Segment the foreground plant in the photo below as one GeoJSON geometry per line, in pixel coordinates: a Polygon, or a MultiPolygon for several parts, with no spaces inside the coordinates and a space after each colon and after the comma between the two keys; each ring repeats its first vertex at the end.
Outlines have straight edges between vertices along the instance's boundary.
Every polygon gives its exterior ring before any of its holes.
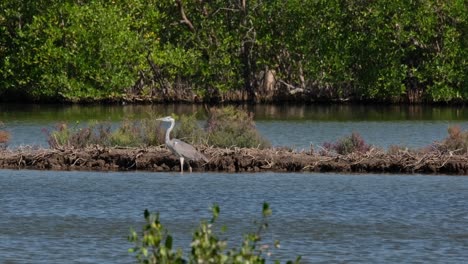
{"type": "MultiPolygon", "coordinates": [[[[269,255],[268,247],[264,245],[260,246],[262,232],[266,230],[268,226],[267,218],[272,214],[268,204],[264,202],[262,213],[262,221],[258,224],[258,228],[256,232],[245,235],[242,243],[239,249],[233,249],[227,250],[227,242],[219,238],[213,231],[213,227],[219,215],[220,211],[219,206],[215,204],[212,208],[212,217],[210,221],[203,220],[193,235],[190,254],[185,259],[181,249],[173,250],[173,239],[161,223],[158,214],[151,213],[147,210],[143,211],[146,223],[143,228],[141,235],[132,230],[128,240],[136,245],[128,251],[134,253],[138,263],[211,263],[215,264],[222,263],[250,263],[255,264],[265,263],[266,259],[265,255],[269,255]]],[[[289,261],[286,263],[299,263],[301,257],[297,257],[294,262],[289,261]]],[[[275,242],[275,247],[279,246],[279,242],[275,242]]]]}

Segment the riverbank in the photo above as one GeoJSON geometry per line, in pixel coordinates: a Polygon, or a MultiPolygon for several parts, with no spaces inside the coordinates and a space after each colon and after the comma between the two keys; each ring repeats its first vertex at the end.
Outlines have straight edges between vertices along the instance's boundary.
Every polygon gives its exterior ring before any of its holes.
{"type": "MultiPolygon", "coordinates": [[[[201,148],[200,150],[209,158],[209,162],[191,162],[194,171],[253,172],[273,171],[278,172],[312,172],[369,173],[407,173],[468,175],[468,155],[454,155],[435,152],[422,153],[403,150],[393,153],[389,153],[376,149],[372,149],[366,153],[353,153],[346,155],[339,155],[328,153],[317,153],[299,152],[283,149],[258,149],[236,148],[227,149],[223,148],[201,148]]],[[[96,146],[83,149],[38,149],[24,148],[5,150],[0,150],[0,169],[71,170],[120,171],[133,171],[138,170],[160,172],[179,171],[179,160],[166,149],[161,147],[143,148],[106,148],[96,146]]]]}

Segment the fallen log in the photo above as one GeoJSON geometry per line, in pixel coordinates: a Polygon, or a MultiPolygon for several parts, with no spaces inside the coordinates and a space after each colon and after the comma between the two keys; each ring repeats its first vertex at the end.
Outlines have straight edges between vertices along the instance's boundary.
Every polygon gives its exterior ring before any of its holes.
{"type": "MultiPolygon", "coordinates": [[[[331,153],[298,152],[286,149],[224,148],[217,148],[208,147],[199,149],[209,158],[209,162],[191,162],[194,171],[245,172],[260,172],[264,171],[285,172],[329,172],[352,173],[391,173],[410,174],[414,173],[468,175],[468,155],[443,154],[439,152],[411,153],[404,151],[390,154],[380,150],[372,149],[366,153],[353,153],[346,155],[339,155],[331,153]]],[[[140,170],[149,171],[180,171],[179,159],[164,147],[138,148],[106,148],[98,146],[94,146],[83,149],[39,149],[25,148],[0,150],[0,169],[71,170],[122,171],[140,170]]]]}

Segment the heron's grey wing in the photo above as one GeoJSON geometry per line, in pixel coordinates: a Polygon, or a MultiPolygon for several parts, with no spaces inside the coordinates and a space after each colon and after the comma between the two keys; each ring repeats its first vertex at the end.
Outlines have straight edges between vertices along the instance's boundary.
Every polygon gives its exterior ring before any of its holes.
{"type": "Polygon", "coordinates": [[[203,160],[208,163],[208,160],[203,154],[198,151],[191,145],[183,141],[176,139],[172,139],[171,142],[172,147],[176,153],[181,156],[190,160],[194,160],[195,161],[199,160],[203,160]]]}

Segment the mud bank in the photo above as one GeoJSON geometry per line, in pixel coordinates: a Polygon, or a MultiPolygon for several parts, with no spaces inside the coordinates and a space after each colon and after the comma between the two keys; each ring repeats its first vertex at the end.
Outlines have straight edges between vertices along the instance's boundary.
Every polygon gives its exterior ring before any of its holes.
{"type": "MultiPolygon", "coordinates": [[[[207,148],[200,150],[211,160],[207,163],[191,162],[194,171],[252,172],[272,171],[283,172],[313,172],[376,173],[404,173],[445,174],[468,175],[468,155],[454,155],[435,153],[412,153],[402,151],[392,155],[376,149],[364,154],[355,153],[347,155],[323,155],[315,153],[295,152],[286,150],[272,149],[261,150],[257,149],[244,149],[236,148],[230,149],[207,148]]],[[[149,171],[179,171],[179,160],[165,148],[109,148],[93,147],[84,149],[27,149],[5,150],[0,151],[0,168],[7,169],[69,170],[124,171],[140,170],[149,171]]]]}

